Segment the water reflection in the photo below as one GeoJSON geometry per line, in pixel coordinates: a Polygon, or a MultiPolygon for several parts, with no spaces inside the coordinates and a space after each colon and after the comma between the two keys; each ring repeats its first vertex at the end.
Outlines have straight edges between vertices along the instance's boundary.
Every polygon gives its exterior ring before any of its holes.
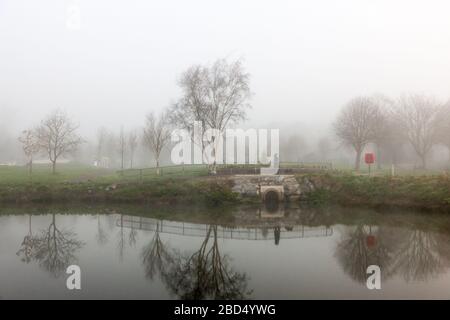
{"type": "Polygon", "coordinates": [[[252,292],[247,289],[248,276],[244,273],[235,271],[231,265],[229,256],[221,254],[218,242],[217,226],[210,225],[207,229],[207,233],[200,247],[194,253],[180,252],[177,250],[173,251],[173,263],[169,264],[167,271],[163,273],[163,279],[171,293],[182,299],[244,299],[252,292]]]}
{"type": "Polygon", "coordinates": [[[218,227],[214,225],[207,226],[205,238],[198,249],[192,253],[182,251],[177,249],[169,248],[161,239],[160,234],[162,221],[157,221],[154,235],[150,243],[143,248],[141,256],[147,278],[152,280],[157,272],[170,292],[179,298],[184,299],[241,299],[246,298],[250,291],[247,290],[247,274],[234,271],[230,265],[229,256],[221,254],[218,242],[218,227]]]}
{"type": "Polygon", "coordinates": [[[399,249],[396,253],[393,264],[393,272],[397,272],[401,274],[406,281],[414,280],[419,281],[425,281],[431,278],[435,278],[440,274],[444,272],[449,265],[450,253],[449,247],[450,237],[447,235],[429,233],[419,230],[410,230],[403,233],[399,249]]]}
{"type": "Polygon", "coordinates": [[[366,269],[370,265],[377,265],[381,268],[383,277],[385,279],[392,275],[390,271],[386,272],[386,270],[390,270],[391,264],[396,251],[397,242],[391,238],[391,233],[385,231],[383,227],[366,226],[359,223],[356,227],[345,230],[342,236],[342,240],[337,245],[335,254],[344,271],[352,278],[357,281],[365,284],[367,277],[366,269]]]}
{"type": "Polygon", "coordinates": [[[32,256],[35,242],[35,238],[33,237],[32,228],[32,215],[29,215],[28,222],[28,232],[23,239],[22,243],[19,250],[16,254],[20,257],[23,262],[28,263],[32,260],[32,256]]]}
{"type": "Polygon", "coordinates": [[[141,256],[142,258],[142,263],[144,266],[146,277],[152,280],[157,272],[161,275],[164,275],[164,271],[168,269],[170,265],[174,262],[173,254],[166,244],[163,243],[160,236],[160,231],[162,222],[158,221],[156,227],[154,235],[150,243],[143,248],[141,256]]]}
{"type": "Polygon", "coordinates": [[[76,233],[66,229],[61,230],[57,227],[56,220],[56,215],[52,213],[50,225],[37,235],[32,235],[31,224],[31,216],[29,222],[29,233],[25,237],[20,249],[17,254],[22,257],[22,261],[28,263],[31,261],[35,261],[44,269],[55,277],[58,277],[65,272],[66,268],[77,261],[76,252],[84,246],[83,242],[77,239],[76,233]]]}
{"type": "Polygon", "coordinates": [[[151,241],[142,250],[141,257],[146,276],[152,281],[157,273],[169,292],[181,299],[245,299],[251,295],[252,290],[248,288],[248,275],[244,272],[236,271],[231,264],[231,258],[227,255],[221,253],[218,239],[254,240],[266,240],[271,237],[268,230],[272,230],[272,235],[275,245],[279,245],[281,237],[290,239],[296,238],[330,236],[333,230],[329,227],[307,227],[303,225],[294,225],[294,221],[285,220],[286,212],[281,208],[269,213],[265,209],[256,210],[256,215],[252,218],[245,213],[246,217],[251,219],[241,227],[234,225],[209,225],[179,221],[167,221],[143,217],[121,215],[116,223],[122,236],[125,232],[124,228],[133,231],[139,230],[154,231],[151,241]],[[199,248],[193,251],[189,250],[184,251],[177,248],[171,248],[161,240],[161,234],[181,235],[187,237],[203,238],[199,248]]]}
{"type": "MultiPolygon", "coordinates": [[[[8,243],[14,238],[14,247],[19,246],[15,260],[22,265],[35,265],[56,278],[64,274],[68,264],[78,264],[78,258],[88,274],[95,265],[105,263],[102,269],[113,268],[118,261],[128,265],[114,276],[124,280],[120,286],[127,286],[128,279],[135,282],[129,286],[134,293],[140,287],[139,297],[145,297],[142,292],[155,291],[173,298],[188,299],[227,299],[266,298],[272,289],[290,292],[286,297],[295,298],[299,292],[306,298],[300,279],[318,278],[320,291],[326,292],[329,279],[321,281],[325,274],[316,275],[317,266],[324,266],[330,275],[345,274],[345,281],[338,285],[346,287],[351,283],[365,290],[367,266],[374,264],[381,267],[383,286],[394,278],[406,287],[398,292],[408,292],[406,285],[410,282],[428,284],[431,280],[442,277],[450,277],[450,217],[436,218],[420,215],[382,215],[372,212],[352,212],[342,209],[319,210],[279,206],[275,208],[264,206],[260,208],[236,208],[228,218],[227,213],[191,215],[164,214],[164,220],[158,213],[124,214],[132,210],[114,210],[106,214],[90,215],[19,215],[2,229],[2,225],[7,219],[0,214],[0,243],[8,243]],[[265,281],[275,277],[283,284],[271,283],[271,289],[262,289],[265,281]],[[23,220],[27,226],[20,228],[20,238],[13,231],[23,225],[23,220]],[[128,272],[134,266],[138,269],[128,272]]],[[[0,258],[9,271],[19,269],[14,266],[0,245],[0,258]]],[[[345,297],[342,292],[338,291],[335,297],[345,297]]],[[[0,277],[7,275],[0,270],[0,277]]],[[[18,272],[17,278],[24,276],[18,272]]]]}
{"type": "Polygon", "coordinates": [[[416,230],[403,229],[392,227],[359,224],[354,227],[346,229],[342,235],[342,239],[337,243],[335,255],[346,274],[356,281],[365,284],[367,277],[366,270],[369,265],[377,265],[381,267],[383,279],[386,280],[396,275],[400,275],[407,281],[426,281],[435,277],[442,273],[449,267],[450,251],[450,237],[447,235],[416,230]]]}
{"type": "Polygon", "coordinates": [[[97,217],[97,233],[96,237],[97,243],[101,246],[103,246],[107,244],[109,240],[109,236],[107,232],[105,230],[99,215],[97,217]]]}

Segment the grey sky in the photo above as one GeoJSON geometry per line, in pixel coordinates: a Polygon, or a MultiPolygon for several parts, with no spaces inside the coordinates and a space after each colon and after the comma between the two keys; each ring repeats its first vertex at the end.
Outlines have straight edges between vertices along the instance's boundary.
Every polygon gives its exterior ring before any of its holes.
{"type": "Polygon", "coordinates": [[[179,74],[192,64],[212,62],[218,58],[243,58],[251,79],[253,110],[249,113],[250,125],[256,126],[272,122],[329,123],[342,105],[355,95],[380,92],[394,97],[406,92],[431,93],[442,99],[450,98],[450,25],[448,1],[345,1],[260,1],[210,1],[66,0],[0,0],[0,107],[4,114],[9,110],[15,114],[10,123],[26,127],[57,107],[64,107],[79,120],[85,133],[95,132],[99,126],[118,127],[123,124],[127,127],[141,126],[146,112],[168,106],[180,94],[175,83],[179,74]],[[67,8],[77,5],[81,14],[81,30],[67,29],[67,8]]]}

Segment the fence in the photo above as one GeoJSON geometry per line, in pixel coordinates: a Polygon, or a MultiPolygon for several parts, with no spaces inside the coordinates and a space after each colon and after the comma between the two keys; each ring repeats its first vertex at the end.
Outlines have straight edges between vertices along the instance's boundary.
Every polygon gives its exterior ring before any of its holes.
{"type": "MultiPolygon", "coordinates": [[[[215,226],[217,229],[217,237],[224,239],[249,240],[268,240],[275,239],[278,233],[279,239],[292,239],[318,237],[327,237],[333,235],[333,228],[324,226],[312,227],[301,225],[295,225],[289,226],[261,224],[242,227],[222,226],[215,226]]],[[[128,216],[122,216],[116,220],[116,226],[126,228],[149,231],[158,231],[161,233],[194,237],[205,237],[208,233],[209,228],[213,225],[172,221],[167,221],[144,217],[128,216]]]]}
{"type": "MultiPolygon", "coordinates": [[[[208,165],[204,164],[198,165],[180,165],[159,167],[121,170],[117,173],[124,179],[143,181],[149,178],[154,178],[164,176],[204,176],[208,175],[208,165]]],[[[316,171],[321,171],[332,170],[332,163],[328,162],[285,162],[280,164],[278,174],[292,174],[316,171]]],[[[251,174],[260,174],[260,169],[263,167],[268,167],[258,164],[221,164],[217,166],[217,175],[251,174]]]]}

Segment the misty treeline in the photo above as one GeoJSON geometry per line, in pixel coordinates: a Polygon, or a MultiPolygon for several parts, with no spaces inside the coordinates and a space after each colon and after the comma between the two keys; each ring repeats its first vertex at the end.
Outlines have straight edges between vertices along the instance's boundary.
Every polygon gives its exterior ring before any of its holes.
{"type": "Polygon", "coordinates": [[[355,97],[344,106],[334,124],[334,130],[341,143],[352,148],[355,154],[355,169],[360,169],[361,157],[368,146],[372,145],[379,160],[378,167],[383,163],[390,163],[395,165],[401,163],[413,163],[415,168],[426,169],[429,161],[432,157],[433,148],[443,146],[450,150],[450,102],[443,103],[431,96],[420,94],[408,94],[394,100],[381,95],[355,97]]]}
{"type": "MultiPolygon", "coordinates": [[[[117,128],[100,127],[94,137],[82,137],[79,133],[79,124],[62,109],[55,110],[33,126],[17,132],[8,127],[6,121],[0,128],[0,163],[10,163],[27,164],[31,173],[33,161],[51,163],[54,172],[58,162],[70,160],[107,168],[124,169],[171,165],[170,154],[172,143],[169,134],[175,129],[184,129],[191,133],[193,141],[205,149],[205,142],[192,134],[194,121],[200,121],[202,130],[215,129],[223,133],[226,128],[244,124],[251,106],[250,75],[245,69],[241,60],[231,61],[220,59],[210,65],[193,65],[181,74],[177,83],[182,94],[168,107],[156,113],[150,106],[148,114],[142,117],[142,126],[128,128],[125,124],[117,128]]],[[[334,122],[326,127],[323,123],[317,126],[294,119],[287,119],[282,123],[273,123],[260,128],[280,129],[280,160],[284,162],[331,162],[338,166],[360,168],[364,152],[375,152],[378,167],[385,165],[403,165],[417,168],[449,166],[450,132],[450,103],[444,103],[431,96],[415,94],[404,95],[394,100],[378,93],[377,95],[355,97],[340,109],[334,122]]]]}

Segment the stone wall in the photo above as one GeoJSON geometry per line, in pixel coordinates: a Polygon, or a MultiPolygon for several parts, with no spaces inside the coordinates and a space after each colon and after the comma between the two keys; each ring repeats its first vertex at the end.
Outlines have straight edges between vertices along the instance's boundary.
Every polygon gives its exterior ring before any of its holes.
{"type": "Polygon", "coordinates": [[[260,186],[284,186],[284,197],[286,201],[294,201],[300,199],[303,193],[307,192],[312,190],[313,186],[308,179],[301,183],[299,183],[293,175],[238,175],[230,177],[234,183],[232,191],[238,193],[242,196],[260,196],[259,189],[260,191],[260,186]]]}

